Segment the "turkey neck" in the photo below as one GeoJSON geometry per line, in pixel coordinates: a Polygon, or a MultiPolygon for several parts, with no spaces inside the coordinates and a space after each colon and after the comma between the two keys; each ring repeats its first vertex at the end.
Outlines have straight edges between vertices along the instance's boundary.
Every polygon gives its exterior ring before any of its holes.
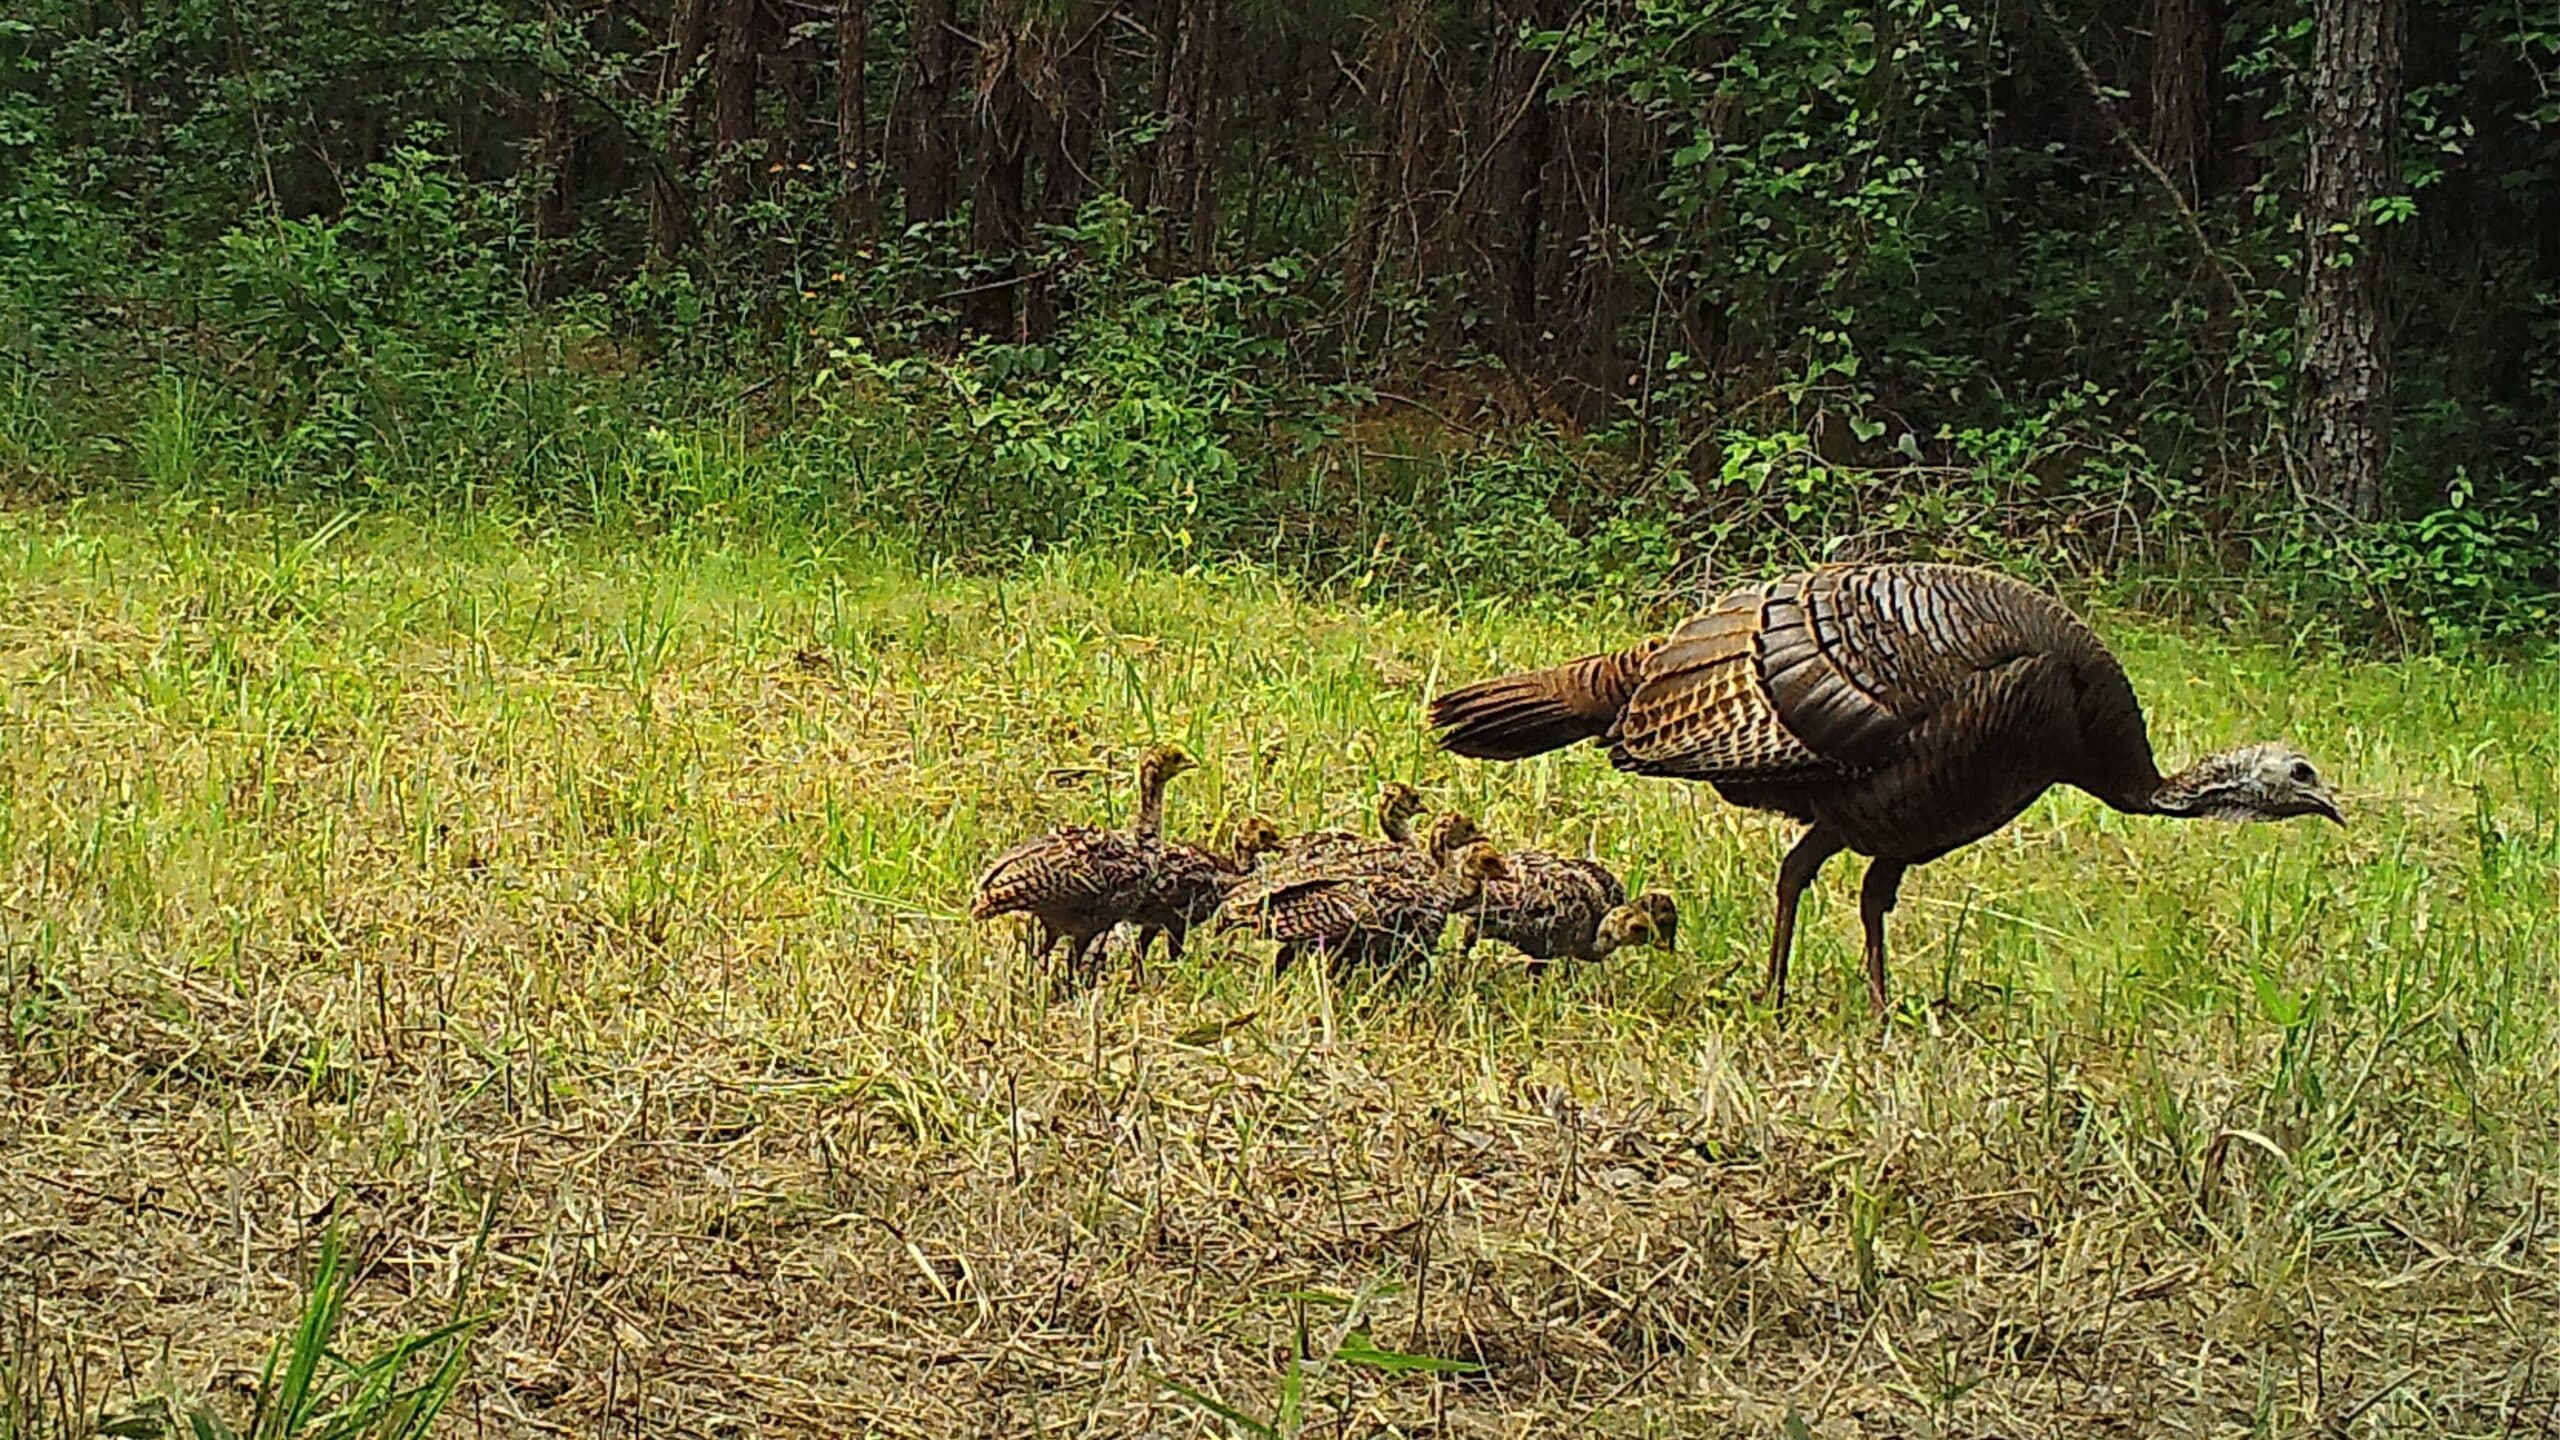
{"type": "Polygon", "coordinates": [[[1152,837],[1160,832],[1164,794],[1169,777],[1161,764],[1149,763],[1143,767],[1139,779],[1138,809],[1132,832],[1141,837],[1152,837]]]}
{"type": "Polygon", "coordinates": [[[2211,773],[2211,767],[2221,756],[2207,756],[2168,776],[2155,779],[2142,796],[2138,813],[2177,818],[2208,817],[2216,812],[2205,800],[2210,791],[2205,781],[2219,777],[2211,773]]]}
{"type": "Polygon", "coordinates": [[[2165,777],[2146,762],[2138,772],[2109,787],[2083,786],[2113,808],[2125,813],[2175,818],[2211,818],[2220,812],[2211,798],[2223,776],[2215,767],[2222,755],[2208,755],[2165,777]]]}
{"type": "Polygon", "coordinates": [[[2174,799],[2180,780],[2194,773],[2195,766],[2165,779],[2157,765],[2140,704],[2122,670],[2112,656],[2101,650],[2075,657],[2076,711],[2080,736],[2077,760],[2060,776],[2120,812],[2141,815],[2174,815],[2188,812],[2163,806],[2163,798],[2174,799]]]}

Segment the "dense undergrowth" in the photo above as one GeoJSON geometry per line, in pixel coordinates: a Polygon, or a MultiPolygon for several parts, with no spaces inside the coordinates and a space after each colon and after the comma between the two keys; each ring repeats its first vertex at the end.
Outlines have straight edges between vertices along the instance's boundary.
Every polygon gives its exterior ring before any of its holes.
{"type": "MultiPolygon", "coordinates": [[[[1397,378],[1338,379],[1292,344],[1313,305],[1301,262],[1155,281],[1127,209],[1100,201],[1060,244],[1057,285],[1069,319],[1045,344],[956,337],[930,302],[932,244],[878,247],[806,276],[798,295],[742,309],[675,270],[544,308],[525,300],[518,234],[498,199],[455,180],[434,152],[403,148],[353,187],[340,217],[245,223],[204,256],[149,257],[114,226],[66,200],[18,218],[53,243],[21,251],[0,279],[13,294],[0,396],[0,480],[22,496],[145,490],[228,507],[279,499],[446,515],[494,507],[538,520],[640,534],[702,524],[846,530],[930,560],[981,566],[1053,546],[1105,547],[1157,565],[1243,559],[1331,585],[1430,595],[1681,594],[1777,562],[1856,554],[1960,557],[2139,592],[2147,603],[2365,648],[2479,637],[2531,644],[2551,630],[2555,539],[2527,507],[2479,502],[2459,475],[2433,511],[2369,528],[2337,530],[2258,475],[2152,454],[2119,397],[2088,383],[2000,411],[1996,422],[1905,429],[1864,404],[1835,359],[1720,423],[1679,416],[1677,383],[1598,428],[1572,423],[1489,358],[1397,378]]],[[[2275,467],[2280,451],[2263,444],[2215,463],[2275,467]]]]}

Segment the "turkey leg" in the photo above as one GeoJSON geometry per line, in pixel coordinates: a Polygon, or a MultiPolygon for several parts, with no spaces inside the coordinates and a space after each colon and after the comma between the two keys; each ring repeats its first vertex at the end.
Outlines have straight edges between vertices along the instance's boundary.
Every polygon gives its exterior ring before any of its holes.
{"type": "Polygon", "coordinates": [[[1093,931],[1072,936],[1066,967],[1068,975],[1077,982],[1089,986],[1098,976],[1100,960],[1094,951],[1106,931],[1093,931]]]}
{"type": "Polygon", "coordinates": [[[1899,886],[1907,870],[1904,863],[1878,858],[1871,863],[1863,882],[1861,894],[1861,916],[1865,937],[1865,965],[1871,1001],[1881,1022],[1887,1014],[1885,918],[1897,905],[1899,886]]]}
{"type": "Polygon", "coordinates": [[[1776,906],[1768,974],[1761,997],[1775,1009],[1784,1009],[1786,980],[1800,896],[1826,862],[1845,847],[1843,840],[1818,825],[1803,836],[1783,860],[1776,889],[1776,906]]]}

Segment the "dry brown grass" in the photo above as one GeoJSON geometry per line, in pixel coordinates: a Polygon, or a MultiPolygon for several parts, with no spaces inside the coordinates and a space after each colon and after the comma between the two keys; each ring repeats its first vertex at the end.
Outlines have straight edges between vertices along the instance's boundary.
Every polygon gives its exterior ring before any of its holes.
{"type": "Polygon", "coordinates": [[[1838,871],[1808,914],[1793,1014],[1750,1008],[1777,828],[1578,756],[1502,772],[1427,756],[1413,711],[1432,675],[1565,651],[1626,626],[1320,610],[1246,581],[1183,581],[1066,564],[1014,582],[928,582],[846,558],[666,544],[624,551],[364,526],[301,553],[296,516],[178,524],[135,510],[0,520],[0,907],[9,1023],[0,1065],[0,1287],[41,1303],[17,1353],[85,1356],[95,1392],[235,1395],[291,1318],[319,1234],[345,1226],[358,1257],[357,1329],[380,1336],[491,1311],[449,1433],[900,1436],[1218,1434],[1208,1399],[1267,1424],[1294,1418],[1309,1435],[1780,1434],[2537,1434],[2554,1426],[2554,939],[2560,939],[2560,693],[2549,674],[2426,661],[2389,669],[2300,662],[2112,619],[2170,751],[2285,731],[2354,787],[2349,835],[2133,823],[2069,796],[1913,880],[1897,923],[1903,1020],[1882,1044],[1868,1033],[1838,871]],[[1392,774],[1478,810],[1495,830],[1597,851],[1684,897],[1683,943],[1533,985],[1489,955],[1421,982],[1343,993],[1210,945],[1141,988],[1115,966],[1095,994],[1055,994],[956,912],[983,853],[1054,818],[1121,814],[1117,766],[1154,737],[1181,738],[1212,765],[1176,786],[1171,823],[1202,830],[1246,808],[1341,824],[1392,774]],[[1400,1371],[1378,1351],[1466,1363],[1464,1372],[1400,1371]]]}

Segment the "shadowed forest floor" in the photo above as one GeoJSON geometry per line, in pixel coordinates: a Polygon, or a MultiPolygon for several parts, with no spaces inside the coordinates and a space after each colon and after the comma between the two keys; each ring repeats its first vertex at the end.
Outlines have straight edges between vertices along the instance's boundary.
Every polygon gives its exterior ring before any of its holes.
{"type": "Polygon", "coordinates": [[[1657,622],[1611,609],[1434,613],[1313,603],[1254,575],[1179,577],[1064,560],[1005,579],[930,576],[855,553],[713,538],[632,542],[88,506],[0,514],[1,1290],[37,1298],[37,1343],[91,1359],[107,1399],[163,1385],[232,1405],[294,1315],[323,1228],[343,1226],[358,1266],[348,1349],[477,1310],[491,1315],[445,1432],[500,1435],[1561,1434],[2509,1435],[2556,1424],[2560,1161],[2560,676],[2526,665],[2304,658],[2103,611],[2169,763],[2240,738],[2290,738],[2342,786],[2352,829],[2134,821],[2069,793],[1910,880],[1895,920],[1897,1023],[1877,1041],[1855,967],[1854,864],[1835,864],[1807,903],[1788,1015],[1753,1006],[1783,825],[1579,752],[1510,768],[1452,762],[1428,749],[1418,705],[1434,684],[1631,640],[1657,622]],[[1223,941],[1071,994],[1026,971],[1014,933],[962,920],[971,875],[991,850],[1058,821],[1125,819],[1129,759],[1164,738],[1206,762],[1172,789],[1168,828],[1192,836],[1260,810],[1290,828],[1358,824],[1381,780],[1408,779],[1504,838],[1597,855],[1682,899],[1679,944],[1531,980],[1491,945],[1422,979],[1339,990],[1223,941]]]}

